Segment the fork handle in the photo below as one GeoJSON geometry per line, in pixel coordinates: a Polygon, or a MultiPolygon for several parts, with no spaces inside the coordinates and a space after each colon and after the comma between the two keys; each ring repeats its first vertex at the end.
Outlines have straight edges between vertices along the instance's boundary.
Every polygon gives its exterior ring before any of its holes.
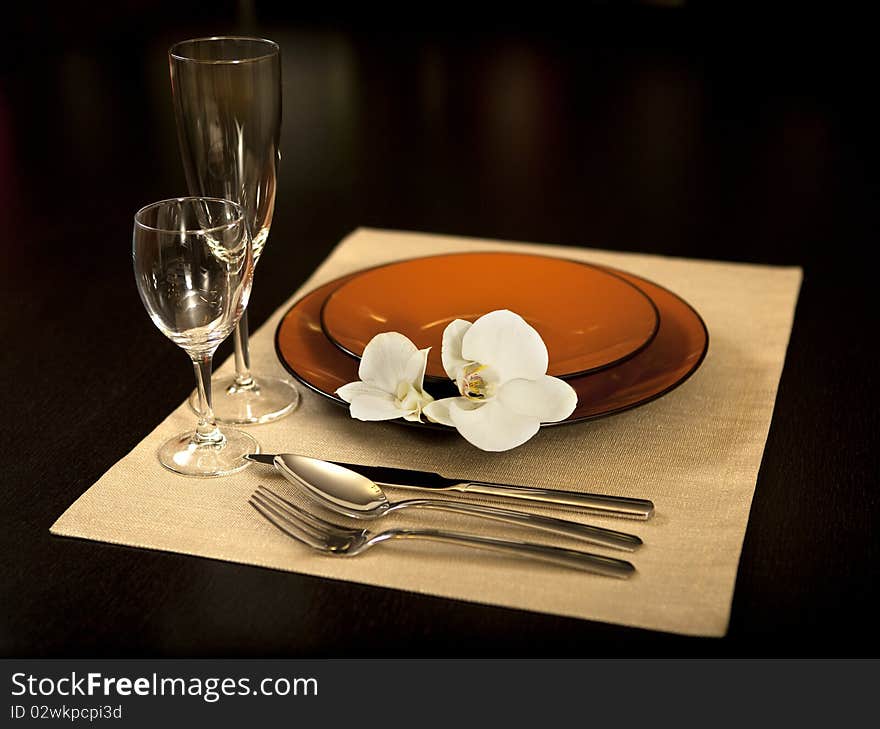
{"type": "Polygon", "coordinates": [[[400,529],[382,533],[370,541],[374,543],[388,539],[421,539],[485,549],[500,553],[529,558],[548,563],[601,575],[623,579],[631,577],[635,572],[635,568],[630,562],[600,555],[557,547],[517,541],[511,541],[439,530],[419,530],[400,529]]]}
{"type": "Polygon", "coordinates": [[[472,515],[521,526],[539,529],[560,535],[568,536],[601,546],[629,551],[639,548],[644,543],[638,536],[628,533],[562,519],[492,506],[428,499],[411,499],[393,504],[389,511],[410,508],[425,508],[472,515]]]}

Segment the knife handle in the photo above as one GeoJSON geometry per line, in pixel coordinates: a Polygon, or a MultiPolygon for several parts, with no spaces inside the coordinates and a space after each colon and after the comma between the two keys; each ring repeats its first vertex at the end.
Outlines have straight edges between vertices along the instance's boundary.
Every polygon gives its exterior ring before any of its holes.
{"type": "Polygon", "coordinates": [[[634,498],[581,493],[540,488],[471,481],[458,483],[451,490],[466,493],[544,503],[578,508],[594,514],[645,520],[653,516],[654,506],[650,500],[634,498]]]}

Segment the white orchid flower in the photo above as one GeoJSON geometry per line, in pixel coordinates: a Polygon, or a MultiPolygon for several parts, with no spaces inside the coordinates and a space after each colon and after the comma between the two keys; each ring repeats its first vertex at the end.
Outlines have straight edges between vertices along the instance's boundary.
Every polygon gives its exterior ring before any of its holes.
{"type": "Polygon", "coordinates": [[[349,404],[351,417],[365,421],[377,421],[404,418],[411,421],[420,421],[423,408],[434,399],[423,390],[423,383],[429,349],[420,350],[405,336],[396,332],[380,333],[372,338],[364,349],[358,371],[360,381],[349,383],[339,388],[335,393],[349,404]]]}
{"type": "Polygon", "coordinates": [[[562,380],[546,374],[549,360],[546,346],[537,331],[518,315],[508,310],[497,310],[482,316],[473,323],[462,320],[452,321],[444,331],[441,354],[444,369],[457,386],[461,396],[432,401],[423,408],[428,420],[454,427],[470,443],[485,451],[505,451],[521,445],[537,433],[541,423],[563,420],[573,412],[578,398],[572,387],[562,380]]]}

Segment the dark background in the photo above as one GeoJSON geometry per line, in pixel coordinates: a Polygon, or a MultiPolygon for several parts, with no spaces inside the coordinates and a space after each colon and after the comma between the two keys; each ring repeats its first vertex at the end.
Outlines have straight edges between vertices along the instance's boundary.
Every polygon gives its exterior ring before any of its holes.
{"type": "Polygon", "coordinates": [[[877,435],[876,294],[871,253],[877,238],[877,63],[868,19],[825,8],[768,13],[759,5],[596,3],[572,9],[415,5],[406,11],[277,9],[270,3],[131,2],[31,4],[14,10],[0,56],[0,364],[0,485],[0,654],[8,656],[555,656],[656,655],[857,656],[873,654],[877,630],[877,435]],[[72,501],[149,432],[192,388],[182,354],[149,323],[135,290],[129,257],[132,214],[147,202],[185,193],[170,97],[166,49],[181,38],[233,32],[271,37],[282,45],[284,86],[283,156],[276,215],[249,309],[254,330],[298,286],[345,234],[363,225],[805,267],[805,280],[743,550],[728,637],[695,639],[457,602],[195,558],[50,537],[48,527],[72,501]]]}

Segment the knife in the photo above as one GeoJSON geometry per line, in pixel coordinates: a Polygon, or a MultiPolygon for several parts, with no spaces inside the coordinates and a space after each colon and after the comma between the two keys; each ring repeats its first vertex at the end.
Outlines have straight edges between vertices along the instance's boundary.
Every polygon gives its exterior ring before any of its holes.
{"type": "MultiPolygon", "coordinates": [[[[645,520],[653,516],[654,506],[650,500],[635,498],[574,492],[568,491],[447,478],[435,472],[393,467],[354,464],[338,461],[329,461],[364,475],[379,485],[405,489],[439,491],[450,491],[468,494],[495,497],[504,500],[515,500],[564,506],[599,515],[645,520]]],[[[276,454],[252,454],[245,456],[248,460],[268,465],[275,465],[276,454]]],[[[278,454],[279,459],[286,454],[278,454]]]]}

